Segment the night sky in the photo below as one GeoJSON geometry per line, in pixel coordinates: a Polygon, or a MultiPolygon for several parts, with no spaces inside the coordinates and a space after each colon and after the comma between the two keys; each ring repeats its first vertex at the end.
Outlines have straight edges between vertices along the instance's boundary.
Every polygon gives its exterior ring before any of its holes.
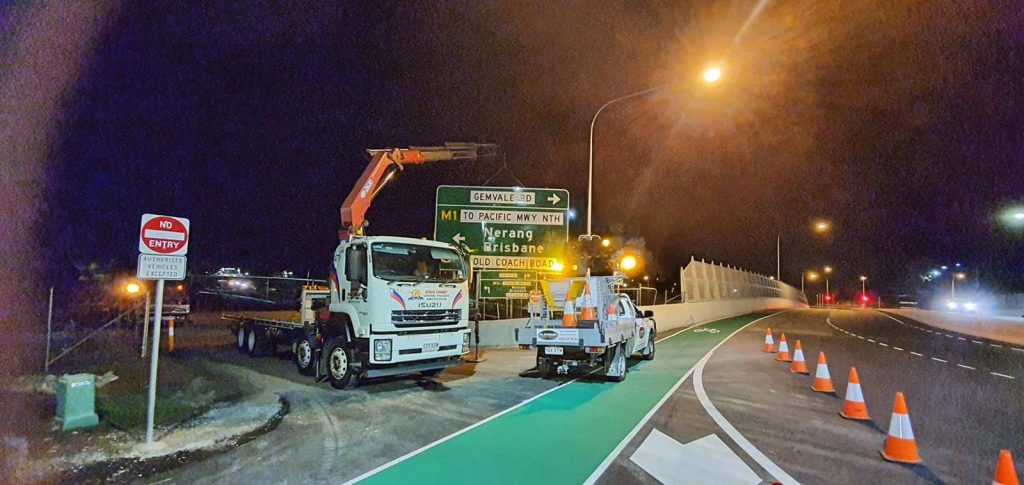
{"type": "Polygon", "coordinates": [[[990,286],[1024,288],[1024,242],[993,218],[1002,206],[1024,200],[1024,19],[1019,2],[773,1],[743,29],[755,2],[279,2],[125,2],[108,17],[64,103],[47,169],[43,253],[52,279],[66,278],[73,265],[96,261],[133,265],[139,216],[147,211],[191,218],[190,267],[196,271],[236,265],[260,272],[287,270],[324,276],[336,240],[339,205],[366,163],[362,149],[466,141],[496,142],[503,152],[499,160],[414,168],[381,195],[370,211],[370,234],[432,235],[434,191],[438,184],[551,186],[569,189],[580,216],[572,234],[584,230],[588,128],[594,111],[608,99],[666,83],[668,89],[611,107],[599,119],[596,132],[595,232],[642,235],[667,275],[694,255],[774,275],[776,234],[783,234],[783,279],[799,286],[799,271],[830,263],[844,286],[858,286],[856,275],[868,273],[874,286],[895,292],[932,265],[962,262],[990,286]],[[711,88],[696,81],[708,62],[722,62],[726,78],[711,88]],[[831,218],[835,230],[825,239],[810,233],[811,219],[831,218]]]}

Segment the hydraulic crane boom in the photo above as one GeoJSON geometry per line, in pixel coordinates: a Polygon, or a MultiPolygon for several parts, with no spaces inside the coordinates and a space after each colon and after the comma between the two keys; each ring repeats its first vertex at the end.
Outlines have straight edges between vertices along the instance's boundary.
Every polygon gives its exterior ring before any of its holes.
{"type": "Polygon", "coordinates": [[[406,165],[418,165],[430,162],[464,160],[476,160],[497,155],[497,146],[493,144],[459,143],[446,142],[444,146],[383,149],[366,149],[371,158],[369,163],[340,208],[341,226],[339,238],[346,241],[351,235],[361,235],[366,224],[365,215],[373,200],[380,191],[394,176],[397,172],[403,170],[406,165]]]}

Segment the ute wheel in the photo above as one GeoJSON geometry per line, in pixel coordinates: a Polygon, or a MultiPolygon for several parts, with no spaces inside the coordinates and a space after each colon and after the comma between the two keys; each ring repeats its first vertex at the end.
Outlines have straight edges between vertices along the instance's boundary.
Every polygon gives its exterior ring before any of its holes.
{"type": "Polygon", "coordinates": [[[353,353],[348,347],[343,339],[337,338],[331,341],[324,356],[326,363],[328,377],[332,386],[337,389],[344,389],[353,387],[356,381],[356,370],[354,366],[355,362],[353,353]]]}
{"type": "Polygon", "coordinates": [[[248,324],[240,324],[237,329],[236,342],[236,347],[239,352],[245,354],[247,353],[246,345],[248,324]]]}
{"type": "Polygon", "coordinates": [[[655,356],[655,332],[651,331],[649,335],[647,344],[642,354],[642,358],[645,360],[654,360],[655,356]]]}
{"type": "Polygon", "coordinates": [[[315,357],[315,341],[313,337],[305,334],[303,337],[297,340],[294,346],[294,356],[297,369],[300,374],[309,376],[314,374],[316,364],[315,357]]]}
{"type": "Polygon", "coordinates": [[[606,351],[605,374],[608,379],[615,382],[621,382],[625,380],[628,371],[625,347],[625,344],[621,343],[606,351]]]}

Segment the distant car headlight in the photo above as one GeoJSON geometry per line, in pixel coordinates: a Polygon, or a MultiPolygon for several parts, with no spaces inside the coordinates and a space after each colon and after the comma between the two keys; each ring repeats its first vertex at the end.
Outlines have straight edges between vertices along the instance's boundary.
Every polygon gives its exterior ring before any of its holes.
{"type": "Polygon", "coordinates": [[[952,310],[954,310],[958,308],[958,304],[957,303],[953,301],[949,301],[948,303],[947,301],[947,307],[952,310]]]}
{"type": "Polygon", "coordinates": [[[464,353],[469,352],[470,344],[470,334],[471,333],[467,332],[463,334],[462,352],[464,353]]]}
{"type": "Polygon", "coordinates": [[[374,360],[379,361],[390,361],[392,358],[392,339],[379,339],[374,341],[374,360]]]}
{"type": "Polygon", "coordinates": [[[967,310],[972,311],[976,310],[977,306],[974,302],[969,302],[964,304],[964,309],[967,310]]]}

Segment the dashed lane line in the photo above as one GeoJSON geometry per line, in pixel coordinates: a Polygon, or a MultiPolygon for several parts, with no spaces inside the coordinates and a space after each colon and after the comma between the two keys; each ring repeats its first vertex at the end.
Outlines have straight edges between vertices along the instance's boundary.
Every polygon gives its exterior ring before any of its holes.
{"type": "MultiPolygon", "coordinates": [[[[877,312],[882,315],[906,327],[931,333],[938,335],[942,335],[942,332],[935,331],[906,323],[884,312],[877,312]]],[[[1005,345],[990,343],[990,345],[997,348],[1001,348],[1005,347],[1015,351],[1024,353],[1024,348],[1020,348],[1009,345],[1005,345]]],[[[970,341],[979,345],[984,345],[985,342],[973,339],[970,341]]],[[[966,341],[967,339],[960,336],[956,336],[957,339],[966,341]]],[[[944,334],[948,337],[952,338],[954,335],[944,334]]]]}
{"type": "MultiPolygon", "coordinates": [[[[850,335],[857,338],[876,344],[880,346],[887,347],[900,351],[906,350],[899,347],[892,346],[887,343],[864,337],[837,326],[831,322],[831,318],[826,318],[826,323],[834,329],[850,335]]],[[[989,372],[989,374],[1010,379],[1016,379],[1012,376],[996,372],[989,372]]],[[[977,368],[972,366],[957,363],[956,366],[969,370],[977,370],[977,368]]],[[[935,357],[929,357],[931,360],[942,363],[949,363],[948,360],[935,357]]],[[[909,350],[910,354],[921,357],[925,357],[923,354],[909,350]]],[[[886,316],[904,325],[904,323],[883,313],[886,316]]],[[[1018,349],[1014,347],[1009,348],[1023,352],[1024,349],[1018,349]]],[[[996,344],[988,344],[997,347],[1003,347],[996,344]]],[[[944,335],[938,332],[934,332],[938,335],[944,335]]],[[[954,336],[946,334],[949,338],[954,336]]],[[[982,342],[975,341],[977,344],[982,342]]]]}

